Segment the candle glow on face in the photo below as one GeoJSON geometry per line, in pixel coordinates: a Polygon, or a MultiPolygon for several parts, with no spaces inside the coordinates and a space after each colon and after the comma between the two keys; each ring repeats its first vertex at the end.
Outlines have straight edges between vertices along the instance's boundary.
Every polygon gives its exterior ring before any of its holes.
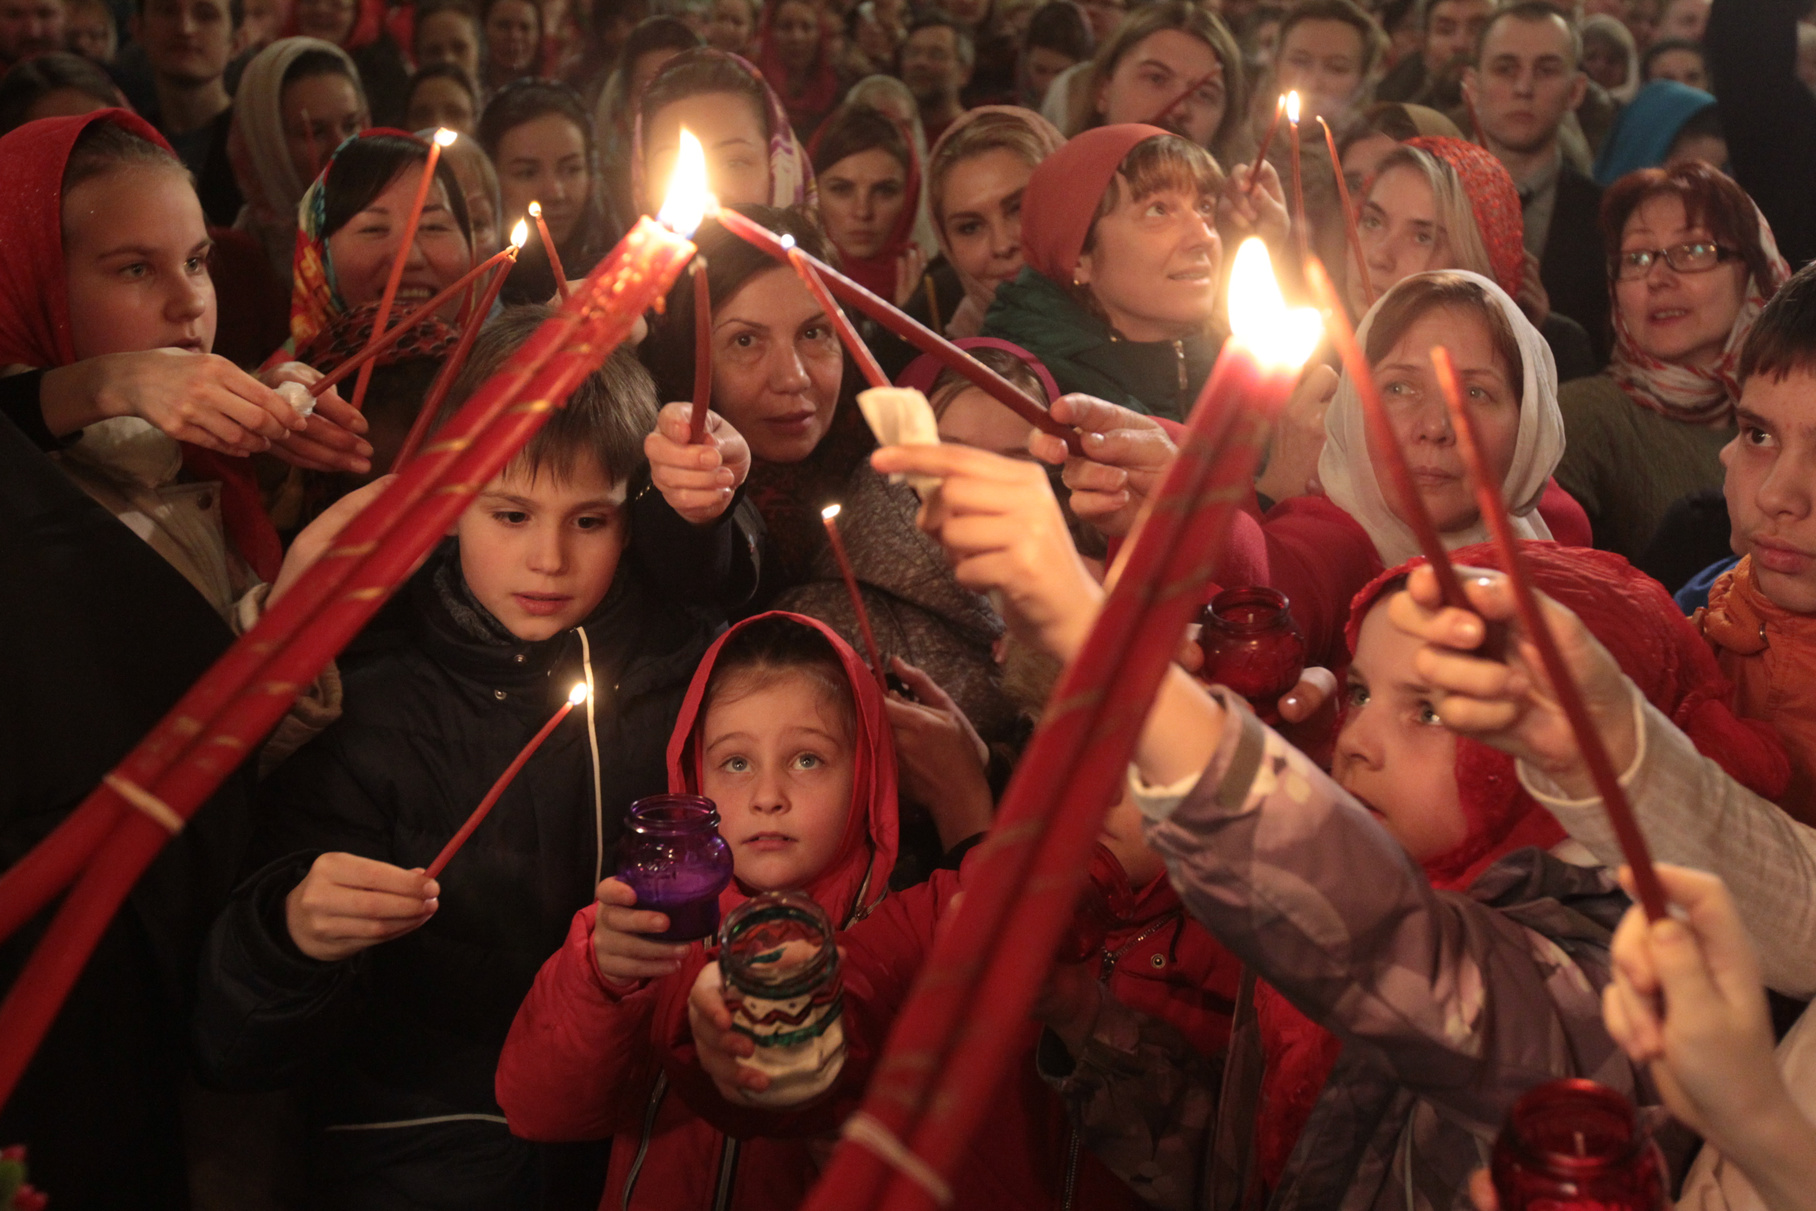
{"type": "Polygon", "coordinates": [[[1285,101],[1286,115],[1290,123],[1296,126],[1300,122],[1301,110],[1301,102],[1300,95],[1297,90],[1290,90],[1286,95],[1285,101]]]}
{"type": "Polygon", "coordinates": [[[1308,359],[1322,337],[1322,323],[1318,312],[1311,308],[1288,308],[1278,286],[1265,245],[1259,238],[1251,237],[1241,243],[1232,266],[1229,293],[1229,311],[1232,334],[1254,353],[1258,361],[1271,368],[1296,369],[1308,359]]]}
{"type": "Polygon", "coordinates": [[[718,204],[709,187],[705,157],[700,141],[684,127],[680,130],[678,151],[667,194],[657,216],[661,222],[679,235],[691,236],[706,215],[718,210],[718,204]]]}

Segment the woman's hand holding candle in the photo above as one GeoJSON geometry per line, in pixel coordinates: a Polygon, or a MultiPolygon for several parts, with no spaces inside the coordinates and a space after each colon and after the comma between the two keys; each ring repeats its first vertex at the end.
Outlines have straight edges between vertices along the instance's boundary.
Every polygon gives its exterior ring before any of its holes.
{"type": "Polygon", "coordinates": [[[966,716],[939,684],[921,670],[897,658],[891,661],[891,671],[906,684],[916,701],[890,694],[884,701],[894,740],[903,796],[927,808],[933,818],[942,848],[947,850],[990,827],[995,806],[985,773],[990,753],[966,716]]]}
{"type": "Polygon", "coordinates": [[[1256,481],[1257,493],[1275,502],[1316,492],[1316,471],[1326,439],[1325,414],[1339,384],[1337,372],[1325,365],[1313,365],[1307,369],[1282,412],[1270,445],[1267,466],[1256,481]]]}
{"type": "MultiPolygon", "coordinates": [[[[1423,565],[1408,578],[1407,591],[1390,598],[1388,615],[1398,628],[1426,644],[1415,656],[1415,669],[1442,698],[1436,705],[1444,726],[1506,752],[1542,772],[1573,798],[1593,798],[1597,793],[1568,720],[1550,686],[1536,647],[1524,633],[1510,581],[1502,572],[1459,568],[1472,611],[1443,606],[1436,575],[1423,565]],[[1502,660],[1483,659],[1475,650],[1482,640],[1484,620],[1508,624],[1514,638],[1502,660]]],[[[1631,685],[1614,659],[1570,610],[1540,593],[1545,616],[1617,772],[1627,770],[1639,749],[1631,685]]]]}
{"type": "Polygon", "coordinates": [[[1279,256],[1285,250],[1290,234],[1290,224],[1283,184],[1277,171],[1268,161],[1260,161],[1255,165],[1238,165],[1226,180],[1218,204],[1217,225],[1228,247],[1249,236],[1260,237],[1274,255],[1279,256]]]}
{"type": "Polygon", "coordinates": [[[1029,641],[1063,660],[1070,660],[1083,644],[1096,617],[1104,592],[1079,558],[1044,470],[1038,465],[963,446],[887,446],[873,453],[872,464],[879,473],[916,473],[942,478],[941,489],[921,507],[920,526],[944,545],[959,583],[978,592],[1001,592],[1009,623],[1029,641]]]}
{"type": "Polygon", "coordinates": [[[348,853],[325,853],[316,858],[307,875],[285,898],[285,922],[291,940],[305,956],[323,962],[339,962],[373,946],[406,935],[426,923],[438,908],[439,884],[420,869],[406,870],[391,864],[348,853]]]}
{"type": "MultiPolygon", "coordinates": [[[[373,449],[363,436],[370,428],[365,417],[332,388],[313,398],[303,426],[275,443],[270,452],[276,457],[307,470],[362,474],[369,470],[373,449]]],[[[304,363],[291,361],[273,367],[257,376],[265,385],[276,389],[289,382],[306,388],[324,377],[321,371],[304,363]]]]}
{"type": "Polygon", "coordinates": [[[678,970],[688,947],[685,943],[658,942],[643,935],[662,933],[669,928],[669,918],[661,912],[636,909],[636,892],[619,878],[604,879],[596,889],[597,910],[592,935],[594,962],[600,976],[611,983],[624,984],[667,976],[678,970]]]}
{"type": "Polygon", "coordinates": [[[708,413],[702,441],[693,442],[690,425],[695,405],[688,402],[674,402],[665,406],[658,415],[657,427],[644,440],[653,483],[677,513],[695,525],[706,525],[716,521],[730,504],[736,491],[750,473],[751,455],[745,439],[720,413],[708,413]]]}
{"type": "Polygon", "coordinates": [[[1085,456],[1071,455],[1061,440],[1035,430],[1030,436],[1028,450],[1041,461],[1063,466],[1062,479],[1069,492],[1073,514],[1109,538],[1126,537],[1146,499],[1157,487],[1178,450],[1170,435],[1151,417],[1083,394],[1062,396],[1052,407],[1053,416],[1081,432],[1085,456]]]}

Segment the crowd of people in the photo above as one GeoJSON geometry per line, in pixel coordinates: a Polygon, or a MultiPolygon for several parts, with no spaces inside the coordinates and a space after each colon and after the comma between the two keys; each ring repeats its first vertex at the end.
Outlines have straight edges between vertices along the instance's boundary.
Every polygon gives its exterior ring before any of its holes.
{"type": "MultiPolygon", "coordinates": [[[[1080,435],[1071,447],[869,319],[858,326],[885,375],[928,399],[939,443],[880,446],[857,403],[864,372],[797,273],[708,216],[694,237],[704,261],[566,401],[154,862],[113,921],[0,1118],[54,1209],[788,1209],[805,1200],[857,1106],[1066,663],[1077,656],[1232,327],[1226,290],[1235,245],[1263,241],[1288,298],[1310,299],[1312,256],[1334,279],[1424,509],[1465,575],[1468,608],[1442,598],[1355,377],[1326,342],[1301,373],[1204,589],[1279,592],[1307,651],[1297,686],[1258,702],[1219,686],[1193,631],[1165,676],[1085,874],[1103,910],[1072,923],[981,1130],[945,1177],[957,1208],[1492,1209],[1486,1158],[1516,1099],[1544,1081],[1587,1077],[1637,1104],[1685,1208],[1816,1207],[1816,1047],[1802,1007],[1816,992],[1816,181],[1816,9],[1787,0],[655,0],[0,0],[0,247],[0,872],[49,834],[221,653],[289,592],[392,478],[411,430],[445,423],[663,197],[687,131],[700,139],[714,196],[958,343],[1080,435]],[[773,891],[809,896],[838,929],[846,1057],[823,1094],[780,1109],[720,993],[713,939],[679,944],[618,871],[632,802],[668,792],[710,799],[733,863],[721,910],[773,891]],[[1430,355],[1444,344],[1563,653],[1653,849],[1674,914],[1648,923],[1575,734],[1520,622],[1430,355]],[[361,372],[297,404],[380,332],[501,251],[534,202],[541,213],[488,315],[457,291],[361,372]],[[430,862],[577,683],[588,689],[443,872],[430,862]],[[1271,131],[1290,91],[1302,109],[1293,137],[1271,131]]],[[[13,986],[50,914],[0,942],[0,989],[13,986]]]]}

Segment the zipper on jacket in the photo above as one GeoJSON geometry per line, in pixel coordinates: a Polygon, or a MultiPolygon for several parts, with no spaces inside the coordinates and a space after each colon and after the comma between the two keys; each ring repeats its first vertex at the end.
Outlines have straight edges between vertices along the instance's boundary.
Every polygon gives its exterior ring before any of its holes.
{"type": "Polygon", "coordinates": [[[653,1136],[653,1131],[660,1107],[665,1097],[667,1082],[665,1073],[659,1072],[645,1113],[641,1140],[630,1167],[621,1199],[621,1211],[631,1211],[631,1200],[653,1136]]]}
{"type": "Polygon", "coordinates": [[[723,1137],[724,1145],[722,1151],[718,1183],[713,1206],[715,1211],[729,1211],[740,1152],[740,1141],[727,1135],[723,1137]]]}
{"type": "Polygon", "coordinates": [[[1077,1174],[1081,1144],[1081,1136],[1075,1124],[1068,1131],[1067,1160],[1060,1205],[1061,1211],[1071,1211],[1075,1198],[1077,1174]]]}
{"type": "Polygon", "coordinates": [[[1188,386],[1188,378],[1186,354],[1184,349],[1183,340],[1175,340],[1173,343],[1176,355],[1177,383],[1177,390],[1181,401],[1185,399],[1188,386]]]}

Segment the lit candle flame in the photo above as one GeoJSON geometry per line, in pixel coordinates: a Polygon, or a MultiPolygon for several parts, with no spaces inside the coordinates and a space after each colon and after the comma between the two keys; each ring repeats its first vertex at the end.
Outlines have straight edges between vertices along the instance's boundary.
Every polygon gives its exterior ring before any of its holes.
{"type": "Polygon", "coordinates": [[[1297,90],[1291,90],[1286,94],[1285,103],[1287,119],[1295,126],[1299,125],[1301,113],[1301,102],[1300,95],[1297,90]]]}
{"type": "Polygon", "coordinates": [[[1322,319],[1313,308],[1287,308],[1278,286],[1265,245],[1259,238],[1250,237],[1241,243],[1232,267],[1229,291],[1229,313],[1232,332],[1267,367],[1295,370],[1304,364],[1322,338],[1322,319]]]}
{"type": "Polygon", "coordinates": [[[458,137],[458,132],[444,127],[438,129],[433,137],[436,144],[443,148],[451,146],[458,137]]]}
{"type": "Polygon", "coordinates": [[[575,685],[571,691],[568,699],[569,703],[576,706],[585,702],[589,696],[589,691],[585,682],[580,682],[575,685]]]}
{"type": "Polygon", "coordinates": [[[527,242],[529,235],[529,228],[526,220],[520,219],[512,229],[510,237],[510,243],[516,250],[521,250],[527,242]]]}
{"type": "Polygon", "coordinates": [[[718,209],[717,199],[710,192],[703,149],[699,140],[685,126],[680,131],[678,151],[667,194],[656,217],[678,235],[691,236],[706,216],[718,209]]]}
{"type": "Polygon", "coordinates": [[[540,218],[542,214],[542,209],[538,201],[533,200],[528,203],[527,212],[530,218],[540,218]]]}
{"type": "Polygon", "coordinates": [[[822,509],[822,519],[829,522],[836,518],[841,512],[841,504],[834,503],[827,506],[822,509]]]}

